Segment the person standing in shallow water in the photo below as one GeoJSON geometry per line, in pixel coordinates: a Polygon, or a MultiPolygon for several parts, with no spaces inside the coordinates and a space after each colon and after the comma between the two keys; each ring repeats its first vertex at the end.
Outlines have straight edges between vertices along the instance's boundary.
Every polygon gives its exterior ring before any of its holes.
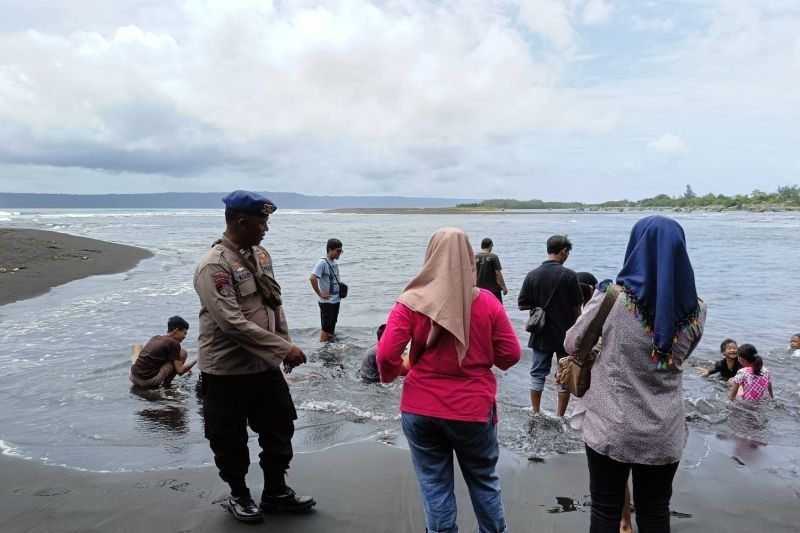
{"type": "MultiPolygon", "coordinates": [[[[539,414],[542,393],[546,379],[551,369],[553,354],[559,360],[567,354],[563,345],[566,332],[575,322],[576,318],[580,315],[583,302],[583,295],[575,272],[563,266],[571,252],[572,244],[566,236],[554,235],[547,240],[547,260],[526,275],[518,297],[518,309],[523,310],[531,310],[537,307],[544,308],[546,316],[545,324],[542,330],[530,335],[528,345],[533,351],[532,364],[530,372],[530,399],[533,414],[539,414]]],[[[570,399],[570,393],[557,384],[558,397],[557,402],[557,415],[562,417],[565,413],[570,399]]]]}
{"type": "Polygon", "coordinates": [[[502,296],[508,294],[499,258],[496,254],[492,253],[493,247],[493,241],[489,238],[484,238],[481,243],[481,251],[475,255],[477,274],[477,287],[490,291],[501,303],[502,301],[502,296]]]}
{"type": "MultiPolygon", "coordinates": [[[[636,522],[640,532],[661,533],[670,531],[669,505],[672,493],[672,482],[688,436],[682,387],[683,363],[701,340],[706,316],[706,306],[697,296],[693,269],[687,252],[683,228],[675,221],[659,215],[639,220],[632,229],[623,265],[616,282],[622,288],[602,328],[602,346],[591,371],[591,385],[573,415],[576,426],[582,427],[588,466],[591,498],[590,533],[617,533],[620,529],[627,479],[632,474],[636,522]]],[[[611,280],[602,283],[574,325],[567,333],[564,344],[567,351],[575,353],[600,308],[611,280]]]]}
{"type": "Polygon", "coordinates": [[[271,201],[259,194],[246,191],[235,191],[224,198],[226,227],[224,234],[201,259],[195,271],[194,285],[201,304],[198,355],[204,389],[203,412],[206,437],[209,441],[220,476],[231,488],[228,508],[236,519],[243,522],[261,522],[263,512],[306,512],[317,503],[313,498],[296,494],[285,482],[285,475],[293,456],[291,440],[297,416],[289,389],[280,369],[282,364],[285,374],[307,361],[303,351],[292,342],[282,307],[281,289],[274,277],[271,258],[267,250],[259,245],[268,229],[268,218],[277,208],[271,201]],[[258,435],[260,465],[265,476],[260,506],[255,505],[245,481],[250,462],[247,425],[258,435]]]}
{"type": "Polygon", "coordinates": [[[309,278],[312,287],[319,299],[320,317],[321,322],[320,341],[325,343],[334,337],[341,302],[340,293],[339,266],[337,261],[343,252],[343,245],[339,239],[332,238],[327,241],[326,248],[326,256],[317,262],[309,278]]]}
{"type": "Polygon", "coordinates": [[[467,235],[458,228],[440,228],[430,239],[422,269],[404,290],[390,314],[378,347],[377,360],[381,381],[390,382],[408,371],[403,387],[400,406],[402,427],[409,444],[412,462],[419,484],[428,531],[456,532],[457,512],[454,490],[453,453],[458,460],[481,532],[498,533],[507,531],[496,464],[499,457],[497,434],[496,378],[492,366],[505,370],[517,363],[521,355],[521,347],[503,307],[492,294],[475,286],[475,261],[467,235]],[[409,340],[412,346],[407,358],[402,355],[409,340]]]}

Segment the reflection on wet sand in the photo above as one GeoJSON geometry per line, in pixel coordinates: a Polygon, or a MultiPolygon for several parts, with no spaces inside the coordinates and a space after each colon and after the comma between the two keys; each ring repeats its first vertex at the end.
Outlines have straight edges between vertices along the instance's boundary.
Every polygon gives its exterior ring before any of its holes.
{"type": "Polygon", "coordinates": [[[180,435],[189,432],[189,423],[188,412],[183,403],[189,396],[184,392],[172,387],[153,389],[146,389],[134,386],[131,389],[131,393],[151,404],[149,407],[136,411],[136,415],[141,418],[139,426],[144,433],[159,436],[163,436],[165,432],[180,435]]]}

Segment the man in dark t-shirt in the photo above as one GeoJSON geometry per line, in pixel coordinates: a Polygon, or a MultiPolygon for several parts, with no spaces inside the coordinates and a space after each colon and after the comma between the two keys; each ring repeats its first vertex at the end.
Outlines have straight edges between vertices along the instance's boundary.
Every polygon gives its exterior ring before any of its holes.
{"type": "Polygon", "coordinates": [[[187,335],[189,325],[181,316],[174,316],[168,319],[167,335],[158,335],[151,338],[143,348],[140,344],[134,345],[132,353],[132,364],[129,374],[129,378],[134,385],[146,388],[154,388],[164,385],[169,385],[176,375],[182,375],[189,371],[196,363],[196,359],[186,363],[188,354],[180,345],[187,335]]]}
{"type": "Polygon", "coordinates": [[[506,287],[499,258],[496,254],[492,253],[493,243],[490,238],[484,238],[481,243],[481,251],[475,255],[477,274],[477,287],[491,291],[502,303],[502,295],[507,295],[508,291],[506,287]]]}
{"type": "MultiPolygon", "coordinates": [[[[538,306],[545,310],[545,325],[540,332],[531,334],[528,345],[533,351],[530,392],[533,413],[537,414],[540,410],[541,396],[545,381],[551,369],[553,353],[559,361],[566,353],[563,346],[567,330],[573,325],[580,314],[580,309],[583,302],[582,292],[575,272],[563,266],[569,255],[573,245],[566,236],[554,235],[547,240],[548,259],[537,268],[529,272],[524,279],[518,298],[518,306],[520,310],[530,310],[538,306]]],[[[569,392],[557,385],[558,395],[557,415],[564,416],[569,400],[569,392]]]]}

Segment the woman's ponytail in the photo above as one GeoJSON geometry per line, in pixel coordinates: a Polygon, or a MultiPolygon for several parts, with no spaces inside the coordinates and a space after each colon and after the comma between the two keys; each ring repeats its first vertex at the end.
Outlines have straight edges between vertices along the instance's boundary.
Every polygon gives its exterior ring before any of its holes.
{"type": "Polygon", "coordinates": [[[756,357],[755,355],[755,360],[752,364],[752,367],[754,375],[759,375],[761,374],[761,370],[763,366],[763,361],[762,357],[757,355],[756,357]]]}

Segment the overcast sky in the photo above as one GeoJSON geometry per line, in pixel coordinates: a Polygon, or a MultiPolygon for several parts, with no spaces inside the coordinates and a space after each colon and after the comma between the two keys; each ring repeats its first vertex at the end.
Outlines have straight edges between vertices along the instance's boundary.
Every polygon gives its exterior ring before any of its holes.
{"type": "Polygon", "coordinates": [[[697,193],[747,193],[800,182],[800,0],[460,0],[345,0],[341,1],[193,0],[0,0],[0,192],[65,192],[69,193],[215,191],[237,188],[317,194],[429,196],[597,201],[682,193],[689,183],[697,193]]]}

